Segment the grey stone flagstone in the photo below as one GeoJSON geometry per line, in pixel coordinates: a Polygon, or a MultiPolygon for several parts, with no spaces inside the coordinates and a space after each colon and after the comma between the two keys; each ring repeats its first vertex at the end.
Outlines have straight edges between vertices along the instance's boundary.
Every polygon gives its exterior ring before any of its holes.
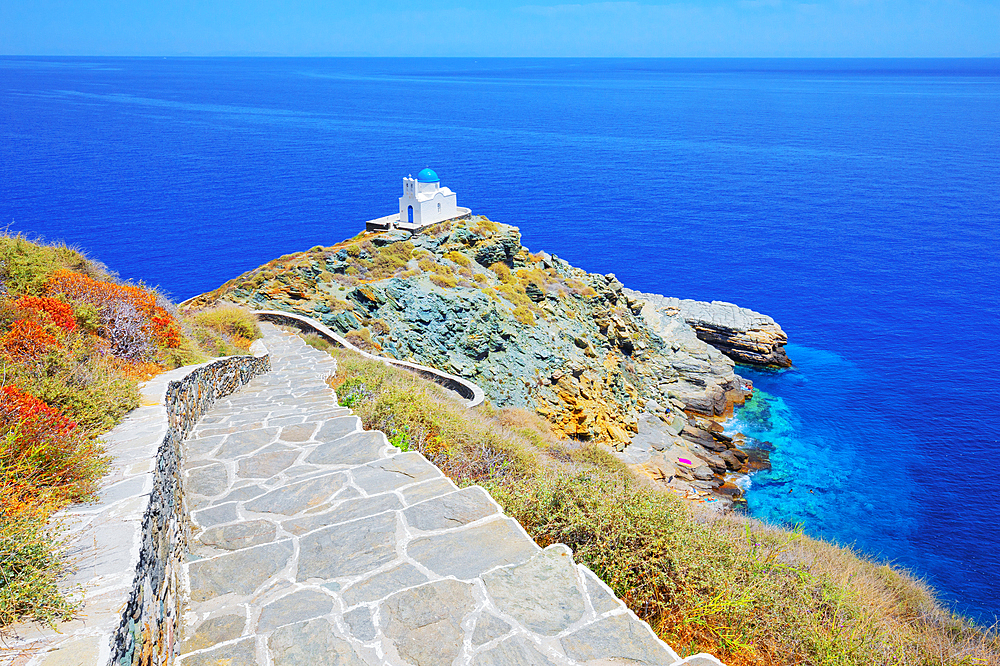
{"type": "Polygon", "coordinates": [[[382,603],[380,627],[402,658],[415,666],[433,666],[451,663],[460,653],[463,641],[462,619],[476,607],[470,585],[452,580],[442,580],[399,592],[382,603]]]}
{"type": "Polygon", "coordinates": [[[268,478],[275,475],[291,466],[301,454],[300,450],[273,444],[254,456],[240,460],[237,469],[237,476],[241,478],[268,478]]]}
{"type": "Polygon", "coordinates": [[[380,431],[363,431],[346,435],[340,438],[320,445],[306,458],[305,462],[313,464],[342,465],[357,465],[377,460],[382,457],[382,450],[387,444],[385,437],[380,431]]]}
{"type": "Polygon", "coordinates": [[[277,488],[245,504],[245,508],[249,511],[260,513],[276,513],[286,515],[294,515],[323,503],[330,499],[346,482],[346,475],[335,473],[301,481],[277,488]]]}
{"type": "Polygon", "coordinates": [[[529,630],[544,636],[555,636],[583,618],[586,609],[583,596],[577,586],[575,565],[569,548],[559,543],[544,549],[522,565],[498,569],[486,575],[483,579],[488,593],[500,611],[514,618],[529,630]]]}
{"type": "Polygon", "coordinates": [[[257,632],[267,632],[277,627],[295,623],[329,614],[333,608],[334,604],[333,600],[328,594],[315,590],[306,589],[298,591],[280,598],[264,606],[258,619],[257,632]]]}
{"type": "Polygon", "coordinates": [[[246,624],[246,619],[245,615],[229,614],[208,618],[203,622],[185,639],[181,648],[182,652],[189,652],[206,648],[241,637],[246,624]]]}
{"type": "Polygon", "coordinates": [[[554,662],[544,655],[531,643],[520,636],[514,636],[504,640],[496,646],[477,655],[472,661],[472,666],[556,666],[554,662]]]}
{"type": "Polygon", "coordinates": [[[189,569],[192,601],[201,601],[231,593],[242,595],[248,595],[266,582],[279,571],[285,567],[294,550],[293,545],[289,539],[275,543],[254,547],[212,558],[191,563],[189,569]]]}
{"type": "Polygon", "coordinates": [[[251,520],[222,526],[209,528],[198,537],[198,541],[205,545],[227,550],[238,550],[261,544],[268,543],[274,539],[277,529],[273,523],[263,520],[251,520]]]}
{"type": "Polygon", "coordinates": [[[343,599],[348,607],[361,603],[376,601],[382,599],[399,590],[426,582],[428,578],[410,563],[403,563],[385,571],[377,573],[370,577],[352,585],[343,592],[343,599]]]}
{"type": "Polygon", "coordinates": [[[223,464],[214,463],[187,471],[186,488],[187,492],[207,496],[216,496],[225,491],[229,486],[226,468],[223,464]]]}
{"type": "Polygon", "coordinates": [[[273,666],[367,666],[349,642],[336,635],[334,625],[327,619],[321,618],[280,628],[273,633],[267,642],[273,666]]]}
{"type": "Polygon", "coordinates": [[[586,663],[600,660],[604,662],[622,662],[653,665],[672,664],[680,659],[677,655],[653,635],[647,624],[638,620],[629,614],[625,613],[607,617],[584,627],[561,639],[561,643],[567,656],[577,661],[586,663]]]}
{"type": "Polygon", "coordinates": [[[415,539],[407,545],[407,553],[415,560],[440,576],[454,576],[460,579],[471,579],[497,566],[521,563],[533,556],[539,549],[531,540],[527,538],[512,519],[500,519],[463,530],[415,539]]]}
{"type": "Polygon", "coordinates": [[[293,519],[282,522],[282,528],[293,534],[300,535],[325,526],[337,524],[388,511],[403,509],[402,502],[395,494],[385,494],[367,498],[349,499],[325,512],[293,519]]]}
{"type": "Polygon", "coordinates": [[[496,513],[498,509],[484,489],[477,487],[470,487],[463,490],[429,500],[411,507],[404,512],[408,525],[423,531],[432,531],[459,527],[496,513]]]}
{"type": "Polygon", "coordinates": [[[256,658],[255,640],[251,637],[233,643],[221,645],[212,649],[182,656],[179,661],[179,666],[255,666],[259,664],[256,658]]]}
{"type": "Polygon", "coordinates": [[[272,442],[277,434],[278,428],[254,429],[245,426],[235,427],[233,433],[228,435],[215,455],[220,458],[233,458],[243,455],[248,455],[272,442]]]}
{"type": "Polygon", "coordinates": [[[303,581],[313,578],[337,578],[357,575],[372,571],[397,558],[396,550],[398,518],[395,513],[385,513],[351,522],[319,529],[300,538],[298,580],[303,581]]]}
{"type": "Polygon", "coordinates": [[[472,638],[472,645],[477,646],[482,645],[502,636],[510,632],[512,628],[510,624],[490,613],[484,612],[477,620],[472,638]]]}
{"type": "Polygon", "coordinates": [[[352,472],[355,483],[367,493],[372,494],[391,491],[413,483],[442,477],[441,472],[417,452],[408,452],[375,462],[356,468],[352,472]]]}

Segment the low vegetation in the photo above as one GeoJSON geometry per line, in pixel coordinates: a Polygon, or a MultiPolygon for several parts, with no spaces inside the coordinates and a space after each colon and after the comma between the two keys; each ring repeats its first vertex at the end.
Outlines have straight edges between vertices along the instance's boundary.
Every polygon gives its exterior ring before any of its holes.
{"type": "Polygon", "coordinates": [[[91,499],[109,463],[98,437],[118,423],[124,415],[139,404],[138,383],[166,369],[206,360],[210,356],[245,352],[252,339],[260,335],[253,317],[235,308],[218,308],[181,318],[173,305],[153,288],[121,282],[98,263],[63,245],[40,245],[19,236],[0,236],[0,409],[0,627],[22,619],[50,622],[71,616],[75,608],[55,584],[67,566],[52,515],[67,504],[91,499]]]}
{"type": "Polygon", "coordinates": [[[297,307],[320,305],[321,313],[355,312],[359,323],[366,323],[367,314],[349,296],[353,288],[383,282],[391,278],[425,277],[432,285],[444,289],[465,289],[480,290],[496,302],[508,304],[513,318],[526,327],[535,326],[537,319],[550,316],[540,302],[529,297],[530,292],[594,298],[598,293],[584,281],[582,270],[578,276],[563,274],[553,268],[540,268],[535,265],[544,255],[532,255],[522,247],[514,258],[505,257],[486,266],[474,258],[478,249],[494,242],[505,229],[484,217],[478,216],[468,221],[446,221],[423,230],[422,236],[445,243],[432,252],[405,239],[387,243],[379,232],[366,232],[329,247],[316,246],[307,251],[280,257],[199,297],[197,304],[217,303],[223,298],[234,300],[265,297],[281,310],[281,302],[297,307]]]}
{"type": "Polygon", "coordinates": [[[247,353],[252,342],[262,336],[255,317],[249,311],[230,304],[221,304],[217,306],[192,312],[184,316],[184,322],[190,329],[190,336],[196,340],[202,351],[211,356],[227,356],[247,353]]]}
{"type": "Polygon", "coordinates": [[[1000,663],[1000,640],[994,632],[977,629],[940,606],[926,586],[898,568],[876,562],[854,552],[736,515],[717,516],[682,502],[636,476],[605,449],[595,444],[582,445],[556,439],[545,422],[525,410],[481,408],[471,412],[435,385],[405,372],[327,345],[322,339],[309,335],[306,340],[338,357],[339,371],[331,381],[342,404],[353,408],[368,428],[383,430],[397,448],[420,451],[460,485],[482,484],[541,546],[564,542],[670,645],[685,654],[709,651],[731,666],[775,664],[934,664],[967,665],[1000,663]]]}

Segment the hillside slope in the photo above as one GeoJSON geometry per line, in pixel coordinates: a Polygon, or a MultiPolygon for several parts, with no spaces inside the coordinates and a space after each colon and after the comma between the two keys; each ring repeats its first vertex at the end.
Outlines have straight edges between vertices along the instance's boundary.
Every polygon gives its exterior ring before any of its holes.
{"type": "Polygon", "coordinates": [[[281,257],[190,302],[195,307],[225,300],[259,309],[280,309],[309,315],[342,332],[354,343],[384,355],[431,365],[468,378],[482,386],[495,406],[529,407],[552,422],[556,430],[576,439],[607,441],[623,448],[636,431],[640,414],[653,411],[680,430],[683,426],[685,409],[709,415],[721,415],[745,399],[744,384],[734,372],[734,361],[701,340],[679,314],[660,316],[654,330],[642,314],[644,301],[628,293],[614,275],[590,274],[544,252],[532,253],[522,245],[518,229],[479,217],[438,224],[412,236],[405,232],[364,233],[336,245],[281,257]]]}
{"type": "Polygon", "coordinates": [[[20,236],[0,235],[0,392],[0,628],[23,619],[47,622],[71,617],[76,605],[59,590],[59,578],[69,565],[52,516],[66,504],[90,500],[109,464],[100,438],[140,402],[138,383],[168,368],[203,361],[208,355],[240,353],[259,332],[253,318],[232,308],[213,309],[182,320],[171,303],[155,290],[119,280],[99,263],[64,245],[42,245],[20,236]]]}

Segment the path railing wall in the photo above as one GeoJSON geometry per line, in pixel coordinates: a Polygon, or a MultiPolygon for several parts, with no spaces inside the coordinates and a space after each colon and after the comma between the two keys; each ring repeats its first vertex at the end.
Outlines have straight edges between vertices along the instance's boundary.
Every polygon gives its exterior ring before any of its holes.
{"type": "Polygon", "coordinates": [[[270,358],[266,353],[261,355],[230,357],[199,367],[179,381],[170,382],[164,396],[168,428],[156,456],[152,490],[142,523],[141,548],[135,567],[135,578],[118,627],[113,636],[110,664],[117,666],[165,666],[171,663],[174,654],[183,602],[180,581],[180,565],[186,549],[187,521],[183,498],[180,444],[200,417],[219,399],[232,393],[256,376],[270,369],[270,358]]]}
{"type": "Polygon", "coordinates": [[[341,347],[352,350],[366,358],[379,361],[414,372],[424,378],[439,384],[458,393],[467,400],[466,407],[471,408],[478,406],[485,400],[485,394],[479,386],[468,380],[432,367],[407,361],[372,354],[359,348],[317,320],[303,315],[275,310],[259,310],[254,313],[261,319],[295,327],[301,330],[314,331],[329,341],[341,347]]]}

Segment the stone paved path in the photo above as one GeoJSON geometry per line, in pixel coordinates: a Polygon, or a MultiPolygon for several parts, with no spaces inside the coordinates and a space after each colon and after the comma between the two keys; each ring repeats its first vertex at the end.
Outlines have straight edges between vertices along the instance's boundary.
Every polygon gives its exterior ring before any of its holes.
{"type": "Polygon", "coordinates": [[[541,551],[480,487],[459,489],[418,453],[399,453],[378,431],[363,431],[359,419],[340,406],[324,380],[336,367],[333,359],[265,323],[265,343],[271,353],[273,370],[214,406],[185,444],[186,495],[193,524],[188,576],[190,600],[179,666],[216,664],[274,666],[337,664],[448,665],[672,664],[680,660],[585,567],[574,564],[569,549],[557,544],[541,551]]]}

